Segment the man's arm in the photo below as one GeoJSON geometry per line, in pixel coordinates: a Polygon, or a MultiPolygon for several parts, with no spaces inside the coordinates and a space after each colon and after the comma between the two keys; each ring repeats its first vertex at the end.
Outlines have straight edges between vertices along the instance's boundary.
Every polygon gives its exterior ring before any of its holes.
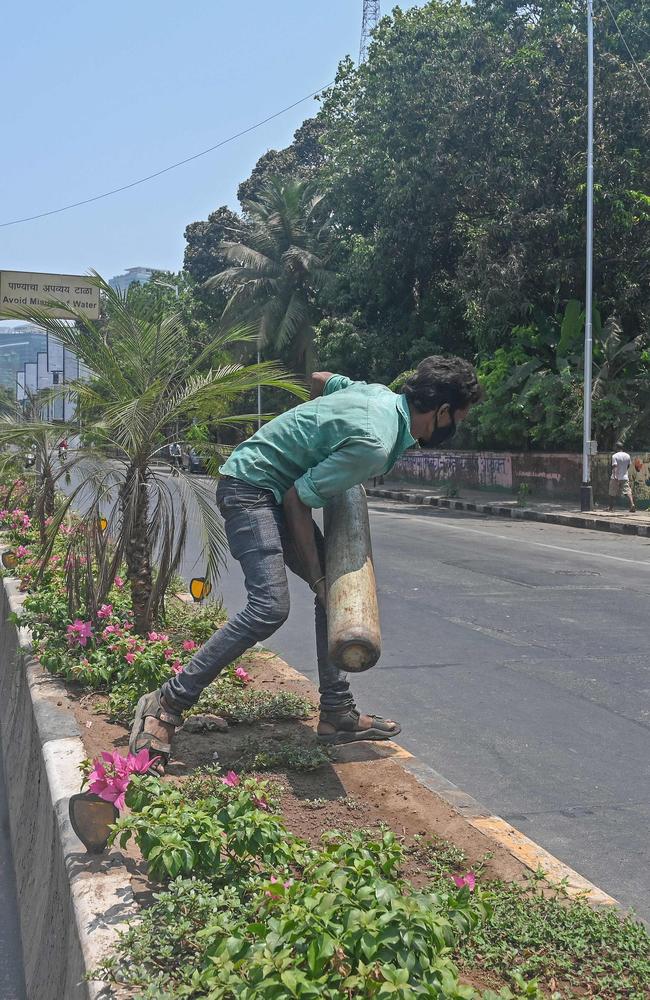
{"type": "Polygon", "coordinates": [[[283,505],[289,532],[294,542],[308,581],[321,602],[325,607],[325,587],[324,572],[316,545],[311,509],[301,501],[294,485],[284,494],[283,505]]]}
{"type": "Polygon", "coordinates": [[[313,399],[317,398],[323,395],[323,391],[326,383],[332,376],[333,373],[329,372],[314,372],[311,376],[311,385],[310,398],[313,399]]]}
{"type": "MultiPolygon", "coordinates": [[[[387,454],[381,442],[373,438],[350,438],[345,446],[334,452],[313,468],[307,471],[284,495],[283,503],[288,529],[293,539],[310,585],[314,585],[324,574],[315,542],[311,508],[323,507],[329,498],[342,493],[351,486],[361,483],[386,468],[387,454]]],[[[325,601],[324,579],[315,589],[320,601],[325,601]]]]}

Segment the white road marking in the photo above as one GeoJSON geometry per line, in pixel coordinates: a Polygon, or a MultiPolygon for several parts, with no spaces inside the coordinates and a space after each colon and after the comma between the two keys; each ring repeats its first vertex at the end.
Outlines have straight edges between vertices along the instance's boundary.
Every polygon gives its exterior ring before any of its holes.
{"type": "Polygon", "coordinates": [[[449,524],[441,520],[434,520],[414,513],[401,514],[378,510],[373,507],[368,507],[371,514],[378,516],[408,520],[417,519],[425,522],[432,526],[453,530],[472,533],[518,544],[525,544],[563,552],[575,555],[583,555],[592,559],[604,559],[634,564],[648,568],[648,560],[638,560],[612,555],[594,552],[590,552],[565,546],[544,543],[501,535],[487,530],[473,529],[469,527],[449,524]]]}

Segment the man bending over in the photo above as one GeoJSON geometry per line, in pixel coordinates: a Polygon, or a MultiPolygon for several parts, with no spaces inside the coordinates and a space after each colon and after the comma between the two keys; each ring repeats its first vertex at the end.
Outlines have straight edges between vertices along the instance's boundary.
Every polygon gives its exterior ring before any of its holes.
{"type": "Polygon", "coordinates": [[[307,582],[315,595],[315,619],[320,698],[319,740],[332,744],[393,738],[401,731],[398,723],[358,712],[347,678],[328,659],[323,537],[312,519],[312,509],[324,506],[328,499],[391,469],[398,458],[418,441],[423,448],[435,448],[452,436],[458,424],[482,395],[473,366],[460,358],[432,356],[423,360],[398,395],[382,385],[355,382],[339,374],[317,373],[312,376],[312,399],[276,417],[235,449],[221,468],[216,501],[224,520],[229,549],[243,569],[248,600],[245,608],[214,634],[183,669],[158,690],[139,699],[129,744],[133,753],[145,747],[161,759],[161,769],[169,761],[174,730],[182,725],[182,714],[196,703],[205,687],[227,666],[257,642],[265,640],[283,624],[289,614],[289,592],[285,565],[307,582]]]}

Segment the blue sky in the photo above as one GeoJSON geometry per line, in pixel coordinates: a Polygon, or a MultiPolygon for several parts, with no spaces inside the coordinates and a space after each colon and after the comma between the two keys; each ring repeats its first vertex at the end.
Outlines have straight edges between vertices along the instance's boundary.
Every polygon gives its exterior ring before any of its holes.
{"type": "MultiPolygon", "coordinates": [[[[0,156],[0,223],[59,207],[129,182],[202,149],[250,125],[331,81],[340,58],[358,53],[362,0],[238,0],[129,0],[103,4],[66,0],[61,4],[34,0],[30,3],[5,5],[2,16],[3,43],[0,64],[0,92],[3,96],[3,147],[0,156]]],[[[184,227],[224,203],[236,206],[236,188],[263,152],[289,143],[294,130],[317,106],[312,100],[226,147],[153,181],[99,202],[44,219],[0,229],[0,269],[82,273],[92,266],[108,277],[133,265],[177,270],[182,263],[184,227]]]]}

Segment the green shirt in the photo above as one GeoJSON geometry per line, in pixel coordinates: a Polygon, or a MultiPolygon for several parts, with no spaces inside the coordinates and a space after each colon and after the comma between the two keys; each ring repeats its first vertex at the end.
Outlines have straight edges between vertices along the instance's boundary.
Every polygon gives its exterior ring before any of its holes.
{"type": "Polygon", "coordinates": [[[328,499],[372,477],[386,473],[407,448],[416,443],[410,432],[410,412],[405,396],[396,394],[383,385],[354,382],[342,375],[332,375],[326,383],[321,397],[302,404],[276,417],[235,449],[220,469],[220,473],[272,491],[278,503],[293,484],[302,502],[312,508],[323,507],[328,499]]]}

